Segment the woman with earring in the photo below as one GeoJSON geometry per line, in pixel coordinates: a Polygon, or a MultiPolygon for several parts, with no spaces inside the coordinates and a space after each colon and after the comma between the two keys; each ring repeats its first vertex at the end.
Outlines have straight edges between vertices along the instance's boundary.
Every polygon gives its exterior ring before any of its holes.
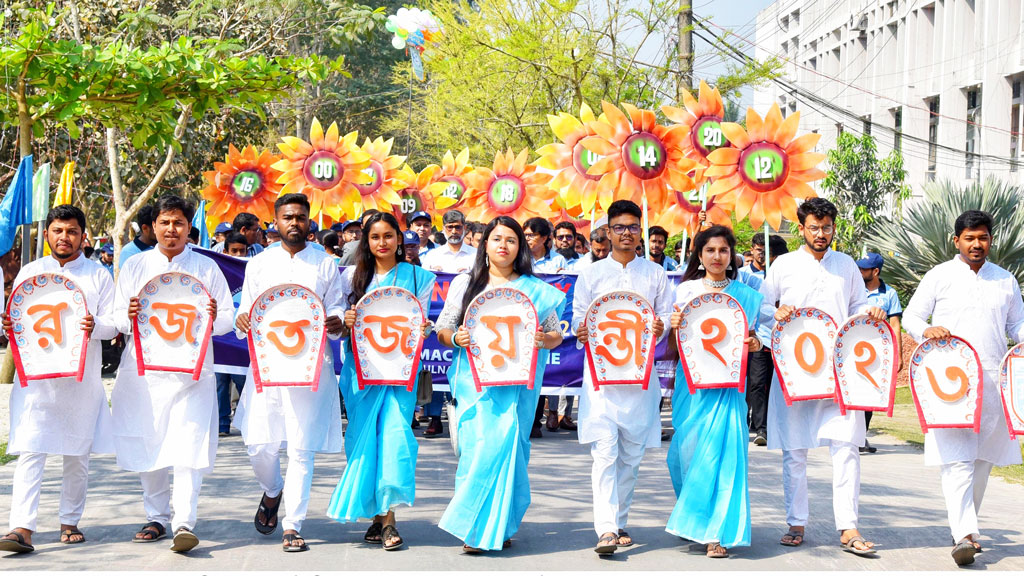
{"type": "MultiPolygon", "coordinates": [[[[346,469],[334,492],[327,512],[329,517],[344,523],[372,517],[372,522],[363,539],[368,543],[381,545],[387,551],[400,549],[404,543],[395,526],[395,508],[401,505],[412,505],[415,497],[415,473],[418,445],[409,425],[416,403],[416,390],[407,390],[405,386],[367,386],[360,391],[350,337],[342,343],[345,359],[339,383],[343,396],[349,422],[345,433],[346,469]]],[[[367,218],[355,253],[360,256],[356,265],[347,268],[342,276],[343,299],[351,306],[344,316],[345,335],[349,335],[355,322],[355,305],[368,292],[380,287],[400,287],[416,295],[426,314],[428,310],[436,275],[405,261],[402,230],[392,214],[377,212],[367,218]]],[[[432,324],[425,322],[421,327],[425,336],[429,333],[432,324]]],[[[419,358],[415,358],[412,372],[417,373],[419,358]]]]}
{"type": "MultiPolygon", "coordinates": [[[[747,407],[744,395],[737,389],[699,389],[690,394],[681,360],[677,366],[675,390],[672,403],[672,420],[675,431],[666,459],[677,500],[665,531],[706,546],[706,556],[713,558],[728,557],[727,548],[750,545],[751,525],[747,477],[748,438],[747,407]]],[[[701,232],[694,238],[692,254],[682,280],[675,291],[675,308],[670,321],[673,332],[680,327],[683,307],[694,298],[704,293],[723,292],[738,300],[747,318],[750,330],[747,342],[750,351],[759,351],[763,345],[755,335],[763,297],[758,292],[736,280],[735,257],[735,237],[727,227],[713,226],[701,232]]],[[[671,346],[677,341],[674,333],[670,335],[671,346]]]]}
{"type": "Polygon", "coordinates": [[[459,461],[454,494],[439,524],[441,528],[462,540],[464,553],[472,553],[501,549],[510,543],[530,503],[530,490],[527,468],[530,452],[530,434],[549,352],[562,342],[559,321],[567,299],[562,292],[533,276],[531,253],[521,226],[512,218],[500,215],[485,228],[472,272],[456,277],[451,283],[444,308],[438,320],[438,339],[443,345],[456,348],[456,356],[448,375],[458,414],[459,461]],[[534,336],[538,351],[535,384],[532,390],[522,386],[491,386],[476,390],[466,350],[469,343],[469,332],[462,324],[469,304],[480,292],[500,286],[514,288],[526,294],[534,304],[541,326],[534,336]]]}

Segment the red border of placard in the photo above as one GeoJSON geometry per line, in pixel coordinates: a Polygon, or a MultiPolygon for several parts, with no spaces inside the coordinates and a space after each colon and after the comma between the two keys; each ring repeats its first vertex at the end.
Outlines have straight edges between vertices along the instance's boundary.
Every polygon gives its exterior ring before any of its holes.
{"type": "MultiPolygon", "coordinates": [[[[473,355],[469,352],[473,344],[472,340],[466,348],[466,352],[475,386],[478,393],[482,391],[483,387],[525,385],[530,390],[534,389],[539,348],[535,345],[533,348],[529,378],[526,382],[520,381],[513,381],[498,383],[493,383],[481,384],[478,377],[476,365],[473,360],[473,355]]],[[[538,331],[541,327],[543,321],[537,317],[536,308],[528,295],[517,289],[505,286],[498,286],[485,291],[473,299],[474,301],[478,298],[485,297],[487,293],[510,290],[520,293],[533,310],[537,325],[538,331]]],[[[467,307],[466,316],[469,312],[469,307],[467,307]]]]}
{"type": "MultiPolygon", "coordinates": [[[[835,389],[832,394],[816,395],[796,398],[789,395],[777,362],[773,359],[773,364],[775,373],[779,380],[781,390],[783,394],[786,405],[789,406],[794,402],[823,399],[831,399],[835,400],[839,393],[838,384],[837,379],[835,382],[835,389]]],[[[838,335],[838,327],[831,315],[819,309],[812,307],[804,307],[793,311],[794,316],[803,311],[812,311],[816,310],[831,321],[838,335]]],[[[781,332],[778,322],[772,332],[772,341],[771,348],[774,357],[775,334],[781,332]]],[[[792,316],[783,325],[788,325],[792,320],[792,316]]],[[[834,360],[833,358],[833,378],[834,376],[834,360]]],[[[831,347],[834,349],[834,339],[831,347]]],[[[823,348],[825,344],[823,341],[823,348]]]]}
{"type": "Polygon", "coordinates": [[[738,300],[730,295],[723,292],[715,293],[708,292],[696,296],[684,307],[683,311],[705,295],[720,295],[736,302],[736,306],[743,319],[743,324],[746,330],[743,339],[743,350],[741,359],[739,383],[714,383],[695,386],[679,340],[680,331],[676,330],[676,345],[690,394],[699,389],[736,389],[741,393],[745,393],[745,385],[749,350],[749,346],[746,340],[749,334],[749,322],[743,309],[738,300]]]}
{"type": "Polygon", "coordinates": [[[895,395],[897,386],[896,384],[899,364],[901,360],[899,354],[899,347],[896,340],[896,335],[888,321],[881,321],[872,319],[864,313],[849,318],[837,331],[836,339],[833,345],[833,369],[836,385],[836,398],[839,405],[841,414],[845,415],[848,410],[855,410],[885,412],[888,417],[892,417],[894,408],[895,395]],[[861,318],[865,318],[875,323],[884,325],[888,331],[892,342],[893,353],[888,406],[887,410],[880,410],[874,407],[846,405],[843,400],[839,380],[838,370],[836,364],[836,345],[843,330],[848,325],[861,318]]]}
{"type": "MultiPolygon", "coordinates": [[[[977,434],[980,430],[984,387],[983,371],[978,353],[968,341],[955,335],[951,335],[948,337],[927,339],[916,347],[910,357],[911,361],[920,348],[930,341],[949,340],[955,339],[960,341],[968,347],[974,355],[978,368],[978,392],[973,421],[973,431],[977,434]]],[[[926,422],[917,397],[913,376],[914,372],[908,362],[908,374],[910,381],[910,388],[914,399],[915,407],[919,417],[919,422],[923,432],[927,433],[929,429],[972,429],[965,426],[945,424],[928,426],[926,422]]]]}
{"type": "MultiPolygon", "coordinates": [[[[641,385],[643,390],[648,390],[654,363],[654,350],[658,343],[658,337],[652,337],[651,344],[651,349],[647,355],[646,366],[642,382],[618,380],[598,382],[591,348],[592,342],[589,336],[585,346],[587,364],[592,380],[592,384],[595,390],[599,390],[600,386],[611,385],[641,385]]],[[[646,302],[651,309],[655,320],[657,320],[657,315],[653,304],[636,291],[618,290],[596,297],[587,308],[584,317],[584,326],[592,308],[602,299],[621,293],[629,293],[646,302]]]]}
{"type": "Polygon", "coordinates": [[[313,392],[317,391],[323,364],[324,347],[327,346],[326,339],[326,310],[321,299],[314,290],[299,284],[288,283],[275,286],[264,291],[254,301],[250,308],[249,315],[250,321],[254,309],[268,292],[275,292],[279,290],[298,288],[304,289],[315,297],[320,304],[323,319],[321,327],[319,361],[317,361],[312,382],[264,382],[260,374],[259,365],[252,333],[252,327],[250,322],[250,329],[247,333],[247,344],[254,382],[258,394],[265,387],[310,387],[313,392]]]}
{"type": "MultiPolygon", "coordinates": [[[[1012,404],[1012,394],[1014,390],[1012,375],[1012,371],[1010,371],[1009,362],[1011,357],[1016,357],[1024,359],[1024,343],[1018,343],[1009,350],[1005,354],[1000,366],[1000,372],[1005,370],[1006,374],[1007,385],[1011,397],[1009,398],[1012,404]],[[1015,350],[1019,353],[1014,354],[1015,350]]],[[[1019,436],[1024,436],[1024,428],[1017,430],[1013,427],[1006,396],[1003,392],[1002,380],[1002,376],[1000,373],[999,391],[1006,424],[1011,439],[1015,439],[1019,436]]]]}
{"type": "MultiPolygon", "coordinates": [[[[69,377],[75,377],[77,382],[82,382],[87,358],[88,343],[90,339],[82,329],[78,329],[82,339],[80,355],[77,372],[43,374],[26,377],[20,353],[12,327],[7,333],[11,351],[13,355],[13,359],[21,387],[26,387],[29,381],[47,379],[69,377]]],[[[41,273],[28,278],[20,283],[11,293],[11,297],[8,301],[5,313],[9,319],[10,313],[11,301],[16,292],[26,283],[40,276],[49,276],[52,282],[56,278],[65,278],[75,286],[75,291],[81,293],[87,314],[91,314],[88,308],[88,303],[83,292],[75,280],[63,275],[48,273],[41,273]]]]}
{"type": "MultiPolygon", "coordinates": [[[[137,361],[138,376],[145,376],[146,370],[183,373],[191,374],[193,382],[199,380],[207,351],[209,347],[214,320],[210,320],[205,331],[202,344],[195,368],[191,370],[185,368],[167,367],[146,364],[143,359],[141,339],[139,334],[138,317],[137,315],[132,319],[133,337],[137,361]]],[[[192,275],[174,271],[158,274],[146,282],[136,296],[141,300],[142,289],[152,281],[165,275],[187,276],[200,286],[211,301],[212,297],[202,282],[192,275]]]]}
{"type": "MultiPolygon", "coordinates": [[[[363,379],[361,375],[361,362],[354,343],[355,335],[351,334],[349,343],[352,348],[358,385],[360,391],[367,386],[382,385],[404,386],[407,391],[412,391],[416,383],[423,345],[426,338],[421,335],[418,341],[414,355],[414,362],[408,380],[404,382],[398,381],[363,379]]],[[[368,292],[357,302],[356,307],[369,295],[374,292],[392,290],[404,292],[409,295],[419,308],[421,316],[425,322],[427,317],[417,296],[408,290],[400,287],[380,287],[368,292]]],[[[422,331],[421,327],[417,326],[416,330],[422,331]]]]}

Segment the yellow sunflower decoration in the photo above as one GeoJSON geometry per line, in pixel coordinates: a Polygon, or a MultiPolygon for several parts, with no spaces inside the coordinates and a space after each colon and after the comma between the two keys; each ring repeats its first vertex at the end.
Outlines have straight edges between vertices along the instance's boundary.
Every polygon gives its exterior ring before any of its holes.
{"type": "Polygon", "coordinates": [[[407,163],[401,168],[404,180],[409,183],[404,189],[399,192],[400,200],[400,222],[407,228],[410,223],[406,220],[411,214],[421,211],[425,211],[430,214],[434,225],[440,229],[442,222],[442,214],[440,210],[450,207],[456,202],[455,198],[443,195],[443,191],[448,187],[447,183],[441,187],[433,186],[438,180],[442,173],[442,168],[437,165],[429,165],[417,174],[407,163]]]}
{"type": "Polygon", "coordinates": [[[207,225],[209,230],[213,230],[219,222],[231,222],[237,214],[244,212],[252,213],[265,222],[273,220],[274,215],[273,206],[281,187],[277,181],[281,173],[273,167],[278,158],[267,150],[259,150],[253,146],[247,146],[240,151],[231,144],[224,162],[215,162],[213,171],[204,172],[203,175],[208,184],[202,191],[202,196],[207,202],[207,225]]]}
{"type": "Polygon", "coordinates": [[[520,222],[532,217],[552,218],[557,212],[552,206],[556,192],[547,186],[552,176],[536,171],[536,165],[528,163],[529,149],[524,148],[517,156],[512,149],[496,153],[493,168],[479,167],[469,176],[469,190],[464,199],[465,212],[468,220],[487,223],[497,216],[509,216],[520,222]]]}
{"type": "Polygon", "coordinates": [[[594,209],[598,195],[598,186],[601,176],[588,174],[590,167],[602,158],[582,145],[582,140],[597,134],[590,125],[597,120],[591,108],[585,102],[580,108],[580,119],[564,112],[547,116],[552,132],[561,141],[546,145],[536,151],[540,157],[536,163],[538,167],[555,172],[549,186],[559,194],[559,204],[564,208],[580,207],[584,213],[588,214],[594,209]]]}
{"type": "Polygon", "coordinates": [[[357,145],[358,133],[354,131],[340,138],[337,123],[332,123],[325,133],[319,121],[315,117],[311,125],[309,143],[297,137],[285,136],[278,145],[283,158],[272,166],[283,173],[277,181],[284,185],[279,194],[298,192],[306,194],[310,198],[311,210],[310,217],[315,218],[322,211],[334,221],[341,221],[358,215],[341,209],[347,199],[351,205],[352,194],[360,194],[355,184],[365,185],[371,183],[371,176],[363,171],[371,165],[371,157],[357,145]]]}
{"type": "Polygon", "coordinates": [[[405,160],[405,156],[390,155],[393,144],[393,138],[386,141],[379,137],[372,142],[368,137],[360,149],[370,157],[369,165],[361,171],[371,179],[365,183],[354,182],[355,194],[350,190],[343,198],[341,210],[353,218],[358,218],[365,210],[374,209],[384,212],[393,212],[395,207],[400,207],[402,201],[397,191],[404,189],[412,180],[409,172],[403,172],[401,168],[405,160]]]}
{"type": "Polygon", "coordinates": [[[470,185],[470,175],[476,170],[469,162],[469,149],[465,148],[455,156],[449,149],[444,155],[439,169],[433,177],[434,179],[429,187],[430,194],[435,198],[445,197],[454,201],[446,206],[437,205],[440,213],[435,215],[436,223],[440,228],[440,217],[450,209],[458,209],[464,211],[464,203],[468,194],[471,190],[470,185]]]}
{"type": "Polygon", "coordinates": [[[783,217],[796,221],[796,200],[817,196],[808,183],[824,178],[825,172],[815,167],[826,158],[824,154],[810,152],[821,138],[819,134],[811,133],[796,137],[799,120],[798,111],[783,120],[779,106],[774,104],[763,119],[752,109],[747,109],[746,128],[734,123],[721,123],[722,130],[732,147],[718,149],[707,156],[711,166],[704,173],[714,181],[708,192],[710,196],[734,204],[737,220],[749,216],[751,226],[757,229],[766,221],[773,229],[778,230],[783,217]]]}

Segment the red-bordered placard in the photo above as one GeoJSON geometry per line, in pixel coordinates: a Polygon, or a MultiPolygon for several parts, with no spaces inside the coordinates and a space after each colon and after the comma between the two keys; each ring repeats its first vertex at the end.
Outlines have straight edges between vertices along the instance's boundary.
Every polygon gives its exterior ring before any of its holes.
{"type": "Polygon", "coordinates": [[[1015,440],[1018,436],[1024,436],[1024,343],[1020,343],[1011,348],[1004,357],[1001,363],[999,385],[1004,415],[1010,437],[1015,440]]]}
{"type": "Polygon", "coordinates": [[[526,294],[514,288],[500,286],[485,291],[474,298],[467,309],[464,323],[470,335],[470,341],[467,352],[475,385],[478,392],[487,386],[524,385],[533,390],[536,374],[538,351],[534,338],[541,325],[533,303],[526,294]]]}
{"type": "Polygon", "coordinates": [[[27,381],[66,377],[74,377],[79,383],[83,379],[87,355],[88,339],[81,327],[82,320],[89,314],[84,294],[74,281],[63,275],[44,273],[26,279],[13,290],[7,306],[7,314],[13,324],[8,334],[15,366],[21,387],[27,386],[27,381]]]}
{"type": "Polygon", "coordinates": [[[836,399],[836,384],[832,356],[837,329],[835,321],[825,312],[815,308],[799,308],[786,320],[777,323],[772,333],[772,350],[776,371],[786,404],[790,406],[793,402],[820,399],[836,399]],[[808,346],[814,356],[808,361],[805,352],[808,346]]]}
{"type": "Polygon", "coordinates": [[[899,361],[896,335],[888,322],[871,319],[866,315],[858,315],[848,319],[839,330],[836,338],[833,360],[838,393],[837,398],[842,415],[848,410],[881,411],[892,417],[899,361]]]}
{"type": "Polygon", "coordinates": [[[411,392],[415,386],[418,366],[423,345],[422,324],[427,321],[421,304],[414,293],[399,287],[381,287],[366,293],[356,305],[356,319],[351,336],[359,389],[372,385],[385,385],[402,386],[411,392]]]}
{"type": "Polygon", "coordinates": [[[651,373],[653,368],[655,341],[653,325],[656,318],[653,306],[640,294],[630,291],[615,291],[596,298],[589,306],[585,316],[585,324],[588,330],[588,339],[585,346],[588,367],[595,390],[604,385],[641,385],[645,391],[648,387],[651,373]]]}
{"type": "Polygon", "coordinates": [[[190,275],[178,272],[169,272],[155,277],[146,283],[138,294],[139,310],[133,322],[133,335],[139,376],[144,376],[147,370],[191,373],[193,381],[199,379],[211,337],[213,322],[208,310],[211,297],[201,281],[190,275]]]}
{"type": "Polygon", "coordinates": [[[315,392],[318,388],[326,342],[325,310],[320,298],[312,289],[296,284],[282,284],[266,290],[254,301],[250,311],[250,328],[247,339],[250,361],[257,393],[262,392],[262,387],[281,386],[310,387],[315,392]]]}
{"type": "Polygon", "coordinates": [[[742,394],[745,390],[745,384],[748,352],[747,337],[749,330],[747,318],[739,302],[727,293],[702,293],[683,306],[680,327],[676,330],[677,348],[680,352],[681,362],[691,395],[698,389],[723,388],[737,388],[742,394]]]}
{"type": "Polygon", "coordinates": [[[909,365],[910,384],[922,429],[926,434],[931,428],[969,428],[979,433],[982,410],[983,390],[983,375],[979,356],[973,346],[965,340],[956,336],[945,338],[933,338],[921,343],[912,354],[909,365]],[[951,381],[956,388],[954,392],[947,391],[951,381]]]}

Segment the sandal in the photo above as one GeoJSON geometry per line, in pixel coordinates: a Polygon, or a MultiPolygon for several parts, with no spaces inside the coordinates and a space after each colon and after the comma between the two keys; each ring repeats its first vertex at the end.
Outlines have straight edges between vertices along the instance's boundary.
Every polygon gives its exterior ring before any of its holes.
{"type": "Polygon", "coordinates": [[[281,495],[278,496],[276,503],[272,506],[267,506],[265,501],[269,498],[264,491],[259,504],[257,512],[254,518],[254,524],[257,531],[265,536],[271,534],[277,529],[278,512],[281,501],[281,495]],[[262,514],[265,521],[260,523],[260,514],[262,514]]]}
{"type": "Polygon", "coordinates": [[[78,544],[83,543],[86,541],[83,533],[76,528],[74,528],[63,530],[60,534],[60,542],[64,544],[78,544]],[[72,540],[72,536],[81,536],[81,540],[72,540]]]}
{"type": "Polygon", "coordinates": [[[486,552],[483,549],[472,547],[465,543],[462,548],[463,553],[468,554],[474,555],[479,554],[486,552]]]}
{"type": "Polygon", "coordinates": [[[964,538],[956,544],[951,553],[955,563],[959,566],[965,566],[973,563],[977,550],[970,539],[964,538]]]}
{"type": "Polygon", "coordinates": [[[612,555],[618,547],[618,538],[616,534],[612,533],[605,533],[599,540],[594,550],[599,556],[605,556],[612,555]]]}
{"type": "Polygon", "coordinates": [[[303,537],[298,533],[296,532],[292,534],[287,533],[283,535],[283,548],[284,552],[301,552],[308,551],[309,547],[305,542],[303,537]],[[301,542],[301,544],[297,544],[296,542],[301,542]]]}
{"type": "Polygon", "coordinates": [[[867,542],[860,536],[856,536],[845,542],[841,542],[840,544],[843,550],[861,556],[870,556],[875,554],[874,547],[867,547],[867,542]],[[864,548],[857,548],[856,545],[858,542],[866,547],[864,548]]]}
{"type": "Polygon", "coordinates": [[[25,537],[21,534],[15,531],[11,531],[0,540],[0,551],[19,553],[28,553],[34,551],[34,546],[25,542],[25,537]]]}
{"type": "Polygon", "coordinates": [[[166,537],[166,529],[162,523],[158,522],[149,522],[142,527],[133,538],[131,542],[138,543],[148,543],[157,541],[166,537]],[[146,535],[149,537],[139,537],[140,533],[142,535],[146,535]]]}
{"type": "Polygon", "coordinates": [[[404,541],[403,541],[394,525],[387,525],[383,527],[381,539],[382,546],[385,551],[392,551],[400,549],[404,546],[404,541]],[[398,539],[397,541],[389,545],[387,544],[388,540],[398,539]]]}
{"type": "Polygon", "coordinates": [[[720,543],[708,543],[706,550],[706,556],[709,558],[728,558],[728,553],[727,549],[720,545],[720,543]]]}
{"type": "Polygon", "coordinates": [[[803,544],[804,538],[804,532],[791,529],[781,538],[780,543],[781,545],[791,547],[797,547],[803,544]]]}
{"type": "Polygon", "coordinates": [[[185,527],[181,527],[174,534],[172,547],[170,548],[172,551],[182,553],[187,552],[196,547],[199,543],[199,539],[192,531],[185,527]]]}
{"type": "Polygon", "coordinates": [[[618,532],[617,545],[620,547],[626,547],[633,546],[634,542],[630,535],[624,530],[619,530],[618,532]]]}
{"type": "Polygon", "coordinates": [[[379,544],[383,541],[381,536],[383,527],[382,522],[373,522],[364,535],[364,541],[371,544],[379,544]]]}

